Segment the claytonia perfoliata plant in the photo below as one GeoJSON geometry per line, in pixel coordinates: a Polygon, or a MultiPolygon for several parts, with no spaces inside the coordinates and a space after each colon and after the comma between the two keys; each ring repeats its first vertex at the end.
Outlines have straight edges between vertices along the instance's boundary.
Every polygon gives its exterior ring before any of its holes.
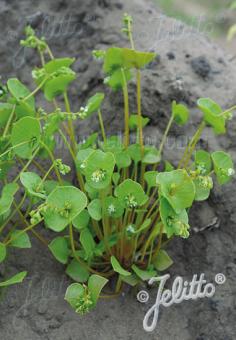
{"type": "MultiPolygon", "coordinates": [[[[184,125],[189,121],[189,110],[181,103],[173,102],[169,121],[158,148],[144,144],[143,131],[150,120],[142,115],[141,88],[141,71],[156,58],[155,53],[139,51],[135,49],[132,33],[132,18],[125,14],[122,31],[128,36],[131,48],[111,47],[104,51],[94,51],[92,55],[103,63],[104,83],[124,98],[124,138],[108,136],[103,122],[102,109],[105,93],[96,93],[82,106],[72,113],[68,93],[69,85],[77,78],[73,68],[74,58],[55,58],[45,40],[38,38],[32,28],[26,27],[26,39],[21,42],[24,47],[36,49],[39,54],[41,64],[31,72],[36,85],[32,92],[16,78],[9,79],[6,84],[1,86],[0,119],[0,178],[2,186],[0,202],[0,263],[5,260],[12,247],[31,248],[30,236],[36,236],[65,268],[66,273],[74,282],[67,289],[65,299],[77,313],[83,314],[95,307],[103,288],[111,278],[116,278],[115,296],[120,293],[124,284],[135,286],[165,270],[173,263],[165,248],[167,243],[175,237],[188,238],[191,232],[188,213],[194,202],[207,200],[216,181],[220,186],[229,182],[234,174],[234,166],[229,154],[222,151],[209,152],[195,148],[205,127],[210,126],[215,134],[226,133],[226,125],[236,107],[224,111],[217,103],[207,98],[198,99],[197,105],[202,114],[202,121],[186,148],[179,163],[174,165],[163,159],[163,150],[169,132],[173,124],[184,125]],[[100,128],[82,143],[77,143],[76,123],[95,115],[99,118],[100,128]],[[56,136],[60,136],[72,160],[73,170],[60,158],[55,157],[56,136]],[[136,78],[137,94],[137,113],[130,113],[128,85],[132,78],[136,78]],[[43,92],[46,101],[52,104],[48,113],[44,107],[37,107],[35,99],[39,92],[43,92]],[[39,225],[54,232],[55,236],[50,240],[41,235],[39,225]],[[136,143],[130,143],[130,132],[136,133],[136,143]],[[22,168],[13,179],[16,165],[22,168]],[[64,101],[63,107],[59,107],[58,97],[64,101]],[[72,178],[72,173],[76,173],[76,178],[72,178]]],[[[27,273],[23,272],[1,283],[0,287],[21,282],[27,273]]]]}

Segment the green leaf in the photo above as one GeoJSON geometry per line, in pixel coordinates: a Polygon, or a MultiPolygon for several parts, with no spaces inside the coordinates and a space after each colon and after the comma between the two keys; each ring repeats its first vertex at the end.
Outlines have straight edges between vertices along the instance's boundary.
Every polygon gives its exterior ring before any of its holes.
{"type": "Polygon", "coordinates": [[[123,268],[122,267],[114,255],[113,257],[112,255],[111,259],[111,263],[113,270],[121,275],[127,277],[125,276],[129,276],[132,274],[123,268]]]}
{"type": "Polygon", "coordinates": [[[14,231],[13,231],[11,235],[12,241],[10,243],[11,246],[18,248],[27,249],[27,248],[31,248],[31,242],[29,237],[27,233],[26,232],[22,233],[22,231],[18,230],[14,231]]]}
{"type": "Polygon", "coordinates": [[[87,198],[85,194],[81,191],[75,187],[71,186],[56,187],[52,193],[48,197],[46,201],[48,207],[44,213],[45,222],[48,228],[53,230],[57,232],[64,230],[67,225],[72,222],[74,218],[82,212],[87,205],[87,198]]]}
{"type": "Polygon", "coordinates": [[[56,237],[56,238],[52,240],[50,244],[48,246],[50,250],[54,256],[60,263],[65,264],[69,261],[68,260],[70,254],[70,250],[68,247],[68,243],[65,237],[56,237]]]}
{"type": "Polygon", "coordinates": [[[72,81],[76,79],[76,75],[74,74],[62,74],[58,76],[57,77],[47,81],[44,87],[45,98],[49,101],[51,101],[57,96],[65,92],[72,81]]]}
{"type": "Polygon", "coordinates": [[[169,172],[159,173],[157,176],[157,182],[159,186],[160,194],[165,197],[176,212],[177,213],[186,208],[191,207],[195,196],[195,188],[194,184],[192,180],[185,170],[176,170],[169,172]]]}
{"type": "Polygon", "coordinates": [[[56,58],[52,60],[45,64],[44,68],[48,74],[51,74],[58,71],[59,70],[63,67],[69,67],[74,63],[75,59],[76,58],[56,58]]]}
{"type": "Polygon", "coordinates": [[[83,248],[86,254],[88,259],[92,257],[94,253],[94,250],[96,245],[92,235],[88,228],[84,228],[81,232],[80,235],[80,241],[83,248]]]}
{"type": "Polygon", "coordinates": [[[87,118],[89,117],[94,113],[98,112],[104,99],[104,93],[97,93],[89,99],[85,107],[81,112],[81,118],[87,118]]]}
{"type": "Polygon", "coordinates": [[[169,238],[174,235],[180,236],[184,238],[186,238],[189,236],[189,232],[188,215],[186,211],[187,210],[183,210],[178,213],[173,209],[169,203],[165,198],[161,198],[160,205],[160,211],[161,219],[164,225],[164,232],[166,233],[168,238],[169,238]]]}
{"type": "Polygon", "coordinates": [[[39,144],[40,140],[41,133],[41,129],[39,121],[35,118],[31,117],[24,117],[17,121],[13,126],[11,136],[11,143],[14,148],[14,152],[20,157],[24,159],[30,159],[32,156],[33,151],[36,149],[39,144]]]}
{"type": "Polygon", "coordinates": [[[124,87],[125,83],[127,83],[132,77],[132,76],[129,70],[125,69],[116,69],[112,74],[108,76],[104,79],[104,83],[109,86],[115,91],[116,91],[124,87]]]}
{"type": "Polygon", "coordinates": [[[215,133],[218,134],[223,134],[226,132],[225,125],[225,119],[223,115],[221,115],[222,113],[222,108],[215,102],[209,98],[202,98],[198,100],[198,106],[200,109],[204,114],[204,120],[208,125],[212,126],[215,133]]]}
{"type": "Polygon", "coordinates": [[[102,277],[98,275],[94,274],[92,275],[91,275],[88,281],[88,288],[91,294],[92,299],[95,304],[97,304],[96,303],[103,288],[107,283],[109,281],[103,277],[102,277]]]}
{"type": "Polygon", "coordinates": [[[119,170],[123,168],[125,168],[129,167],[131,163],[131,159],[127,151],[122,151],[120,152],[115,154],[115,158],[116,164],[119,170]]]}
{"type": "Polygon", "coordinates": [[[120,68],[125,68],[129,69],[133,68],[140,69],[144,67],[149,64],[149,63],[155,59],[156,55],[155,53],[146,52],[142,52],[131,49],[126,48],[122,48],[112,47],[107,50],[106,53],[104,60],[104,64],[103,68],[106,74],[107,73],[111,73],[120,68]]]}
{"type": "Polygon", "coordinates": [[[94,220],[99,221],[102,219],[102,205],[100,199],[95,199],[91,201],[88,206],[88,212],[89,214],[94,220]]]}
{"type": "Polygon", "coordinates": [[[113,172],[112,179],[112,180],[115,185],[116,187],[120,179],[120,173],[116,172],[114,174],[113,172]]]}
{"type": "Polygon", "coordinates": [[[144,178],[147,183],[148,187],[148,189],[151,189],[153,187],[157,187],[157,176],[158,172],[156,171],[149,171],[144,174],[144,178]]]}
{"type": "Polygon", "coordinates": [[[88,280],[90,274],[87,269],[82,266],[81,265],[76,259],[73,259],[66,269],[66,274],[72,278],[74,280],[78,282],[84,283],[85,282],[88,280]]]}
{"type": "Polygon", "coordinates": [[[198,201],[203,201],[207,199],[209,197],[210,193],[210,189],[202,186],[201,177],[197,177],[199,178],[194,179],[195,191],[196,191],[195,196],[195,200],[198,201]]]}
{"type": "Polygon", "coordinates": [[[44,199],[46,198],[44,191],[44,187],[42,184],[42,179],[36,173],[30,172],[24,172],[20,174],[20,179],[22,184],[27,190],[30,195],[38,197],[44,199]]]}
{"type": "Polygon", "coordinates": [[[189,111],[187,107],[182,104],[178,104],[174,101],[173,100],[172,107],[172,114],[176,123],[181,126],[184,125],[188,122],[189,118],[189,111]]]}
{"type": "Polygon", "coordinates": [[[152,221],[151,219],[146,219],[142,224],[139,229],[135,231],[135,234],[139,234],[145,230],[149,227],[152,221]]]}
{"type": "Polygon", "coordinates": [[[91,148],[87,148],[85,149],[79,150],[76,156],[76,160],[75,162],[77,170],[84,174],[85,173],[85,169],[87,165],[87,160],[89,156],[93,154],[95,150],[91,148]]]}
{"type": "Polygon", "coordinates": [[[0,241],[0,263],[2,263],[6,257],[7,252],[6,251],[6,246],[2,243],[0,241]]]}
{"type": "Polygon", "coordinates": [[[140,279],[135,275],[137,274],[133,274],[129,276],[124,276],[120,275],[121,278],[123,282],[127,283],[128,284],[133,287],[135,287],[140,281],[140,279]]]}
{"type": "Polygon", "coordinates": [[[0,216],[1,216],[8,212],[11,207],[12,204],[14,199],[14,195],[15,195],[19,188],[18,184],[16,183],[8,183],[10,184],[6,184],[3,188],[2,193],[0,200],[0,216]]]}
{"type": "Polygon", "coordinates": [[[124,207],[117,198],[111,196],[107,196],[104,201],[103,209],[103,213],[106,217],[107,216],[114,218],[118,218],[122,216],[124,212],[124,207]]]}
{"type": "Polygon", "coordinates": [[[157,273],[156,272],[156,271],[151,269],[149,270],[142,270],[138,268],[134,263],[132,266],[132,268],[136,275],[144,281],[146,281],[153,277],[155,277],[157,273]]]}
{"type": "Polygon", "coordinates": [[[221,185],[228,183],[232,178],[233,175],[235,174],[234,165],[230,155],[222,151],[217,151],[211,154],[214,166],[214,170],[217,178],[218,183],[221,185]]]}
{"type": "Polygon", "coordinates": [[[153,260],[153,263],[155,267],[158,271],[163,271],[169,268],[173,263],[172,259],[170,257],[166,251],[161,249],[158,253],[157,257],[153,260]]]}
{"type": "Polygon", "coordinates": [[[111,182],[111,180],[115,164],[115,160],[113,154],[109,152],[105,153],[100,150],[97,150],[88,157],[86,162],[85,173],[87,184],[94,189],[99,190],[105,189],[111,182]]]}
{"type": "Polygon", "coordinates": [[[80,231],[82,229],[87,227],[89,223],[90,219],[90,216],[87,210],[86,209],[84,210],[78,215],[74,218],[72,222],[74,227],[78,230],[80,231]]]}
{"type": "Polygon", "coordinates": [[[65,296],[65,300],[70,304],[72,308],[76,310],[77,309],[77,305],[79,298],[83,296],[85,291],[85,289],[81,284],[77,283],[73,283],[67,288],[65,296]]]}
{"type": "Polygon", "coordinates": [[[119,199],[123,206],[134,208],[141,206],[145,204],[148,198],[140,184],[130,179],[128,179],[124,181],[115,189],[115,196],[119,199]]]}
{"type": "Polygon", "coordinates": [[[134,162],[136,164],[141,161],[142,157],[141,146],[138,144],[132,144],[128,146],[128,152],[131,158],[134,162]]]}
{"type": "Polygon", "coordinates": [[[155,164],[160,162],[161,158],[159,150],[152,146],[146,146],[144,150],[144,156],[142,160],[142,163],[147,164],[155,164]]]}
{"type": "Polygon", "coordinates": [[[195,166],[198,171],[199,169],[200,174],[205,175],[209,174],[210,173],[212,168],[212,164],[211,155],[207,152],[203,150],[199,150],[195,152],[195,166]]]}
{"type": "Polygon", "coordinates": [[[13,109],[13,105],[9,103],[0,103],[0,128],[3,128],[6,124],[11,114],[13,109]]]}
{"type": "MultiPolygon", "coordinates": [[[[129,120],[129,126],[131,130],[134,130],[139,128],[139,117],[140,116],[132,114],[134,115],[130,115],[129,120]]],[[[142,125],[142,127],[144,127],[149,123],[150,119],[146,117],[141,117],[142,125]]]]}
{"type": "Polygon", "coordinates": [[[6,281],[2,282],[0,282],[0,288],[9,286],[19,283],[21,283],[24,279],[27,274],[27,273],[28,272],[25,271],[21,272],[15,275],[6,281]]]}
{"type": "Polygon", "coordinates": [[[29,101],[30,99],[26,101],[20,100],[22,101],[18,101],[16,106],[15,111],[18,120],[19,119],[27,116],[31,116],[34,117],[36,112],[35,111],[35,107],[30,105],[29,101]]]}
{"type": "MultiPolygon", "coordinates": [[[[24,85],[16,78],[10,78],[7,83],[8,89],[11,94],[17,101],[21,101],[31,93],[28,88],[24,85]]],[[[30,107],[33,109],[35,108],[35,101],[33,96],[31,96],[26,102],[29,106],[30,107]]]]}

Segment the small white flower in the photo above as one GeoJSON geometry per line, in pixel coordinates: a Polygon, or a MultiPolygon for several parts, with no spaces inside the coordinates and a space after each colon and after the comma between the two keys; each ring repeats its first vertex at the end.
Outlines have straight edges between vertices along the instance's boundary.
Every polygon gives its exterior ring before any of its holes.
{"type": "Polygon", "coordinates": [[[135,229],[133,225],[131,224],[132,225],[128,225],[126,229],[127,231],[128,232],[132,234],[136,233],[135,232],[135,229]]]}
{"type": "Polygon", "coordinates": [[[100,182],[105,179],[106,173],[104,170],[98,169],[100,170],[97,170],[92,173],[91,180],[96,183],[100,182]]]}
{"type": "Polygon", "coordinates": [[[235,170],[233,168],[229,168],[227,172],[228,176],[233,176],[235,174],[235,170]]]}
{"type": "Polygon", "coordinates": [[[114,205],[112,204],[111,203],[108,207],[108,210],[107,208],[109,215],[110,213],[110,215],[116,211],[116,209],[114,205]]]}
{"type": "Polygon", "coordinates": [[[132,208],[135,208],[138,204],[136,200],[135,201],[135,196],[133,195],[127,195],[125,199],[128,206],[132,208]]]}

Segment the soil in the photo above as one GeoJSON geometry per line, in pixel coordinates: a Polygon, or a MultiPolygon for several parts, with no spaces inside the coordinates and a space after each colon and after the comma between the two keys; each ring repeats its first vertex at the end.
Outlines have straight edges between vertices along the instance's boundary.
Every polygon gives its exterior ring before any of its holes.
{"type": "MultiPolygon", "coordinates": [[[[55,56],[72,56],[76,57],[75,69],[79,74],[77,82],[71,87],[71,98],[74,108],[78,108],[91,95],[100,90],[107,92],[107,99],[104,109],[105,123],[111,134],[122,130],[122,97],[120,93],[113,93],[104,87],[101,65],[93,60],[91,53],[92,49],[106,48],[112,45],[124,45],[128,43],[120,31],[122,14],[127,11],[135,17],[134,36],[137,48],[158,51],[158,56],[151,66],[144,71],[142,88],[143,96],[143,113],[150,117],[152,123],[145,130],[146,143],[158,144],[169,116],[171,101],[175,99],[188,105],[191,110],[191,122],[185,129],[173,128],[165,150],[165,155],[170,161],[179,159],[184,147],[200,120],[200,114],[196,108],[196,100],[200,97],[210,97],[226,108],[235,104],[236,64],[233,57],[204,37],[204,29],[200,28],[196,31],[172,19],[162,16],[152,1],[140,0],[127,1],[115,0],[28,1],[10,1],[0,0],[0,29],[1,33],[0,50],[1,65],[0,72],[4,81],[11,76],[16,76],[33,88],[30,69],[40,61],[32,53],[18,48],[24,25],[29,22],[48,38],[55,56]]],[[[235,248],[236,198],[235,181],[223,187],[216,186],[209,200],[195,206],[191,213],[192,234],[188,240],[177,239],[167,247],[176,262],[169,271],[171,275],[170,283],[178,274],[191,281],[193,274],[204,273],[208,281],[213,282],[217,273],[224,273],[227,279],[224,285],[216,286],[216,293],[212,298],[184,302],[166,309],[162,308],[159,322],[156,330],[152,333],[147,333],[143,330],[142,321],[147,310],[151,307],[152,303],[140,304],[132,292],[126,292],[116,300],[101,300],[93,312],[83,317],[76,315],[64,300],[64,294],[69,281],[64,274],[64,267],[55,262],[48,250],[32,238],[33,246],[32,250],[12,252],[6,265],[1,266],[0,274],[10,275],[21,270],[27,270],[29,274],[24,283],[5,291],[5,296],[1,303],[0,316],[0,339],[5,340],[78,340],[82,339],[97,340],[155,340],[233,340],[236,336],[236,253],[235,248]]],[[[201,146],[209,150],[226,149],[236,161],[236,119],[229,124],[227,135],[216,138],[208,128],[201,139],[201,146]]],[[[99,124],[95,117],[88,123],[81,124],[76,128],[79,138],[84,138],[91,129],[96,130],[99,124]]],[[[134,83],[130,88],[132,110],[135,110],[134,83]]],[[[156,292],[154,288],[151,293],[154,302],[156,292]]],[[[46,237],[51,238],[52,234],[44,230],[46,237]]]]}

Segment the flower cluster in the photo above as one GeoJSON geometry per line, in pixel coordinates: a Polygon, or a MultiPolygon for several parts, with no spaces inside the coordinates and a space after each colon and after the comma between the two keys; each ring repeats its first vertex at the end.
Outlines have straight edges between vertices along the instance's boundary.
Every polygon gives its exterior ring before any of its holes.
{"type": "Polygon", "coordinates": [[[61,159],[56,159],[55,161],[55,165],[61,174],[64,175],[68,174],[71,170],[70,166],[63,164],[61,159]]]}

